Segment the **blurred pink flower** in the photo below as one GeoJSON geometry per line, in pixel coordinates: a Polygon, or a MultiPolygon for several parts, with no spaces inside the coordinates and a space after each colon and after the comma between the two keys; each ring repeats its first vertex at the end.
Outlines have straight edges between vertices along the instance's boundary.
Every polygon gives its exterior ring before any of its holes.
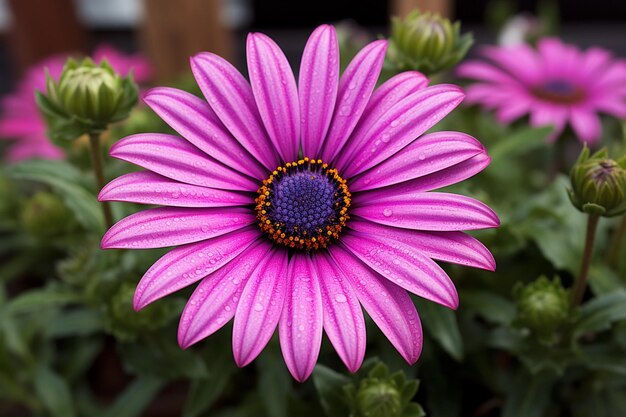
{"type": "MultiPolygon", "coordinates": [[[[46,68],[52,77],[58,79],[68,56],[64,55],[57,55],[46,59],[30,68],[12,93],[2,99],[0,106],[2,111],[0,119],[0,139],[16,140],[10,145],[5,157],[6,161],[15,162],[34,158],[51,159],[59,159],[63,157],[63,151],[50,141],[46,133],[46,124],[38,109],[35,100],[35,91],[46,91],[46,68]]],[[[132,70],[136,82],[140,84],[149,81],[153,74],[152,68],[147,60],[140,55],[127,55],[118,51],[109,45],[101,45],[94,52],[93,57],[96,62],[106,59],[113,68],[121,74],[126,75],[132,70]]]]}
{"type": "Polygon", "coordinates": [[[158,260],[144,275],[135,292],[134,307],[138,310],[167,295],[201,280],[181,316],[178,338],[183,349],[203,339],[233,319],[233,356],[240,367],[253,361],[269,341],[277,326],[284,359],[293,377],[302,382],[311,374],[319,353],[323,329],[348,369],[356,372],[364,359],[366,340],[362,306],[408,363],[416,362],[423,346],[420,318],[407,291],[454,309],[459,298],[452,280],[433,259],[491,270],[496,267],[492,255],[479,241],[461,231],[498,226],[498,217],[484,203],[461,195],[431,191],[463,180],[485,169],[490,159],[477,139],[458,132],[425,133],[460,103],[464,94],[456,85],[427,86],[428,80],[419,72],[404,72],[375,88],[388,46],[382,39],[365,45],[339,77],[339,47],[333,26],[321,26],[313,32],[303,52],[298,85],[284,53],[267,35],[255,33],[248,36],[247,55],[250,83],[230,63],[212,53],[200,53],[190,60],[193,73],[207,101],[173,88],[155,88],[147,93],[144,101],[182,137],[153,133],[132,135],[114,144],[111,155],[149,170],[120,176],[101,191],[100,201],[125,201],[162,206],[131,215],[114,225],[102,239],[102,248],[146,248],[178,246],[158,260]],[[300,148],[308,158],[298,159],[300,148]]]}
{"type": "Polygon", "coordinates": [[[626,61],[616,59],[606,50],[595,47],[584,51],[553,38],[545,38],[539,41],[536,50],[525,44],[507,47],[487,47],[482,50],[482,55],[492,62],[472,60],[461,65],[456,72],[459,76],[479,81],[467,87],[467,103],[481,103],[485,108],[496,111],[496,117],[502,123],[509,123],[529,113],[531,126],[553,125],[554,129],[549,139],[556,140],[569,123],[579,140],[590,144],[599,141],[601,134],[601,124],[598,113],[605,113],[621,119],[626,118],[626,61]]]}

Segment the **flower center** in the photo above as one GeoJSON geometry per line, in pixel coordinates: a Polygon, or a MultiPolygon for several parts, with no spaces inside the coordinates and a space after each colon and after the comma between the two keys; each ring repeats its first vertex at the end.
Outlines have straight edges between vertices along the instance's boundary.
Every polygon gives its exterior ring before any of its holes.
{"type": "Polygon", "coordinates": [[[569,81],[561,80],[550,80],[534,88],[532,92],[537,97],[552,102],[563,104],[571,104],[579,102],[585,97],[584,90],[569,81]]]}
{"type": "Polygon", "coordinates": [[[329,243],[338,238],[349,217],[347,213],[351,200],[351,195],[344,179],[339,176],[336,169],[331,169],[320,160],[305,158],[295,162],[289,163],[279,167],[264,181],[256,199],[256,210],[260,228],[271,240],[280,245],[296,249],[308,251],[326,247],[329,243]]]}

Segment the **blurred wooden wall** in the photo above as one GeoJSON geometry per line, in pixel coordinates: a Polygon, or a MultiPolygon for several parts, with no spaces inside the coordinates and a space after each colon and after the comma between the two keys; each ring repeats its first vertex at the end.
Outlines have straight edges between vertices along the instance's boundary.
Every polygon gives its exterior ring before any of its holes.
{"type": "Polygon", "coordinates": [[[218,0],[144,0],[145,18],[142,30],[142,37],[146,52],[156,68],[158,78],[167,80],[181,73],[189,71],[189,57],[201,51],[208,51],[216,53],[230,60],[233,56],[232,34],[222,21],[222,1],[218,0]]]}
{"type": "Polygon", "coordinates": [[[452,17],[453,12],[453,0],[391,0],[391,8],[390,12],[392,16],[397,16],[404,17],[411,11],[416,8],[422,11],[427,11],[436,12],[445,17],[452,17]]]}

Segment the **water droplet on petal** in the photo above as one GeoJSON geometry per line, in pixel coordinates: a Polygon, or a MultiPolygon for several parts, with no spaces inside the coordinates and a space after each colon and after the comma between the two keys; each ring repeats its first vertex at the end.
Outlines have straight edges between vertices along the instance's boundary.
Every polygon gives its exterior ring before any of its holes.
{"type": "Polygon", "coordinates": [[[393,212],[391,209],[387,208],[383,210],[383,214],[385,217],[389,217],[392,216],[393,212]]]}
{"type": "Polygon", "coordinates": [[[257,302],[254,306],[254,310],[258,312],[262,311],[264,308],[262,304],[258,303],[257,302]]]}
{"type": "Polygon", "coordinates": [[[336,302],[341,303],[343,303],[347,301],[347,299],[345,295],[343,294],[337,294],[335,297],[336,302]]]}

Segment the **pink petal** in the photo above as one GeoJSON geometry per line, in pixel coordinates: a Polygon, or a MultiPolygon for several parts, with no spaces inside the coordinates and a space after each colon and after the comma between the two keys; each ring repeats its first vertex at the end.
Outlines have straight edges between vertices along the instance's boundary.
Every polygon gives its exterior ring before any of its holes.
{"type": "Polygon", "coordinates": [[[425,192],[437,189],[460,182],[475,175],[485,169],[489,164],[491,160],[489,156],[485,153],[479,153],[479,154],[467,160],[452,166],[430,174],[401,183],[374,190],[359,193],[359,199],[374,201],[379,198],[383,198],[395,194],[416,193],[425,192]]]}
{"type": "Polygon", "coordinates": [[[509,74],[493,65],[482,61],[467,61],[459,66],[456,72],[459,77],[472,79],[480,81],[485,81],[490,83],[519,85],[519,82],[509,74]]]}
{"type": "Polygon", "coordinates": [[[599,117],[594,113],[588,110],[574,108],[570,110],[570,122],[574,130],[580,141],[592,144],[596,143],[600,138],[602,129],[599,117]]]}
{"type": "Polygon", "coordinates": [[[323,161],[332,161],[348,139],[364,111],[377,82],[383,63],[388,43],[384,40],[377,40],[364,47],[354,58],[348,66],[340,79],[337,100],[331,125],[323,146],[322,157],[323,161]]]}
{"type": "Polygon", "coordinates": [[[422,74],[416,71],[405,71],[391,78],[374,91],[371,98],[368,103],[363,114],[344,149],[337,155],[337,159],[334,165],[341,173],[346,164],[353,159],[354,139],[362,137],[375,123],[383,114],[401,100],[418,91],[424,88],[428,85],[428,79],[422,74]]]}
{"type": "Polygon", "coordinates": [[[365,354],[366,342],[366,332],[363,314],[356,295],[339,267],[337,267],[332,259],[324,254],[313,258],[319,279],[322,301],[324,308],[324,329],[336,351],[350,372],[355,372],[360,368],[365,354]]]}
{"type": "Polygon", "coordinates": [[[548,137],[548,141],[552,142],[557,139],[559,135],[563,132],[568,116],[568,111],[566,107],[554,105],[550,103],[542,102],[537,102],[531,111],[530,120],[531,127],[539,127],[551,125],[555,128],[548,137]]]}
{"type": "Polygon", "coordinates": [[[344,234],[341,241],[351,253],[379,274],[388,280],[414,294],[453,309],[458,308],[458,295],[454,284],[440,266],[410,245],[378,235],[369,235],[359,232],[351,231],[344,234]]]}
{"type": "Polygon", "coordinates": [[[423,231],[404,229],[380,225],[353,217],[348,224],[350,228],[364,234],[378,235],[387,239],[400,241],[412,246],[416,250],[430,258],[446,262],[493,271],[495,270],[496,264],[492,254],[480,241],[465,233],[457,231],[423,231]]]}
{"type": "Polygon", "coordinates": [[[183,139],[175,136],[157,133],[143,133],[129,136],[115,143],[110,150],[111,156],[134,164],[171,179],[193,185],[214,188],[243,191],[257,191],[259,184],[248,177],[226,167],[183,139]]]}
{"type": "Polygon", "coordinates": [[[490,59],[505,70],[511,75],[527,85],[531,85],[539,81],[542,75],[541,70],[541,62],[538,57],[536,51],[528,45],[524,44],[520,44],[513,47],[486,47],[481,50],[482,55],[490,59]]]}
{"type": "Polygon", "coordinates": [[[178,332],[178,342],[181,347],[185,348],[207,337],[225,325],[234,315],[244,287],[250,275],[256,266],[260,264],[271,248],[271,244],[265,239],[259,239],[242,252],[239,256],[215,272],[203,279],[189,299],[181,317],[178,332]]]}
{"type": "Polygon", "coordinates": [[[426,135],[410,144],[392,157],[362,174],[350,182],[350,192],[373,189],[403,182],[437,172],[450,167],[485,152],[484,148],[477,140],[470,136],[459,132],[438,132],[426,135]]]}
{"type": "Polygon", "coordinates": [[[473,230],[499,226],[499,220],[496,214],[485,204],[472,198],[456,194],[433,192],[419,193],[389,194],[373,200],[371,196],[355,195],[354,200],[355,207],[352,208],[351,213],[376,223],[403,228],[422,230],[447,231],[464,230],[473,230]]]}
{"type": "Polygon", "coordinates": [[[321,296],[317,274],[310,258],[307,254],[295,253],[290,260],[286,283],[286,298],[279,326],[279,338],[284,359],[291,374],[297,381],[302,382],[308,378],[312,372],[318,357],[321,345],[323,322],[323,310],[321,296]]]}
{"type": "Polygon", "coordinates": [[[330,125],[337,96],[339,73],[339,49],[335,30],[333,26],[327,25],[320,25],[311,35],[305,46],[301,62],[299,78],[299,97],[302,134],[302,146],[304,156],[314,158],[318,156],[330,125]]]}
{"type": "Polygon", "coordinates": [[[242,146],[269,170],[273,170],[280,164],[275,149],[264,128],[254,98],[251,87],[238,70],[223,58],[211,53],[200,53],[191,58],[191,66],[195,79],[214,112],[242,146]]]}
{"type": "Polygon", "coordinates": [[[139,249],[175,246],[204,240],[219,236],[244,227],[255,222],[257,217],[247,208],[234,207],[227,210],[220,208],[184,208],[160,207],[139,212],[129,216],[112,226],[102,239],[101,245],[103,249],[118,248],[139,249]]]}
{"type": "Polygon", "coordinates": [[[247,44],[247,59],[249,76],[254,97],[263,123],[272,142],[284,161],[296,161],[298,156],[300,132],[300,113],[296,83],[294,76],[286,57],[278,45],[266,35],[258,33],[249,33],[247,44]]]}
{"type": "Polygon", "coordinates": [[[396,104],[377,120],[364,136],[354,139],[354,153],[355,157],[349,164],[344,174],[344,178],[350,178],[383,161],[409,144],[444,117],[462,101],[464,94],[458,86],[442,84],[423,89],[407,97],[396,104]]]}
{"type": "Polygon", "coordinates": [[[233,330],[233,352],[237,365],[242,367],[248,364],[258,356],[273,335],[282,313],[285,296],[285,279],[288,262],[287,251],[280,249],[273,251],[264,261],[260,262],[248,280],[242,294],[235,316],[233,330]]]}
{"type": "Polygon", "coordinates": [[[172,250],[155,262],[152,266],[144,275],[140,281],[135,292],[133,304],[134,309],[138,311],[154,301],[194,283],[219,269],[235,258],[255,240],[260,236],[257,226],[250,227],[211,239],[178,247],[172,250]]]}
{"type": "Polygon", "coordinates": [[[521,94],[515,96],[515,100],[509,100],[502,103],[496,114],[497,121],[503,124],[508,124],[521,117],[529,113],[534,104],[534,100],[521,94]]]}
{"type": "Polygon", "coordinates": [[[213,158],[238,171],[260,180],[265,178],[267,173],[254,157],[247,152],[228,131],[208,104],[203,100],[189,93],[172,88],[160,87],[151,89],[145,94],[143,99],[164,121],[192,144],[213,158]]]}
{"type": "Polygon", "coordinates": [[[359,300],[372,319],[406,361],[411,364],[417,361],[421,353],[423,340],[420,321],[415,306],[405,290],[383,278],[368,267],[339,245],[334,245],[328,249],[337,267],[341,269],[353,288],[359,300]]]}
{"type": "Polygon", "coordinates": [[[98,197],[99,201],[117,201],[180,207],[220,207],[252,204],[254,200],[250,195],[224,190],[202,187],[183,183],[149,172],[136,172],[123,175],[110,182],[100,192],[98,197]]]}

